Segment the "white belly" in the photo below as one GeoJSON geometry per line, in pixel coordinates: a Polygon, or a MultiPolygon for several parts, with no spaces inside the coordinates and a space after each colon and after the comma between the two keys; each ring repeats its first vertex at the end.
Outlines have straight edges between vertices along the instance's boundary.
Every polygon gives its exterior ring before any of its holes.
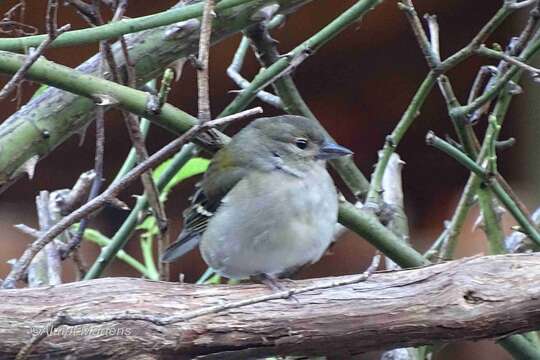
{"type": "Polygon", "coordinates": [[[275,276],[306,264],[316,262],[322,256],[333,239],[334,228],[337,220],[337,194],[332,180],[323,166],[318,165],[302,178],[295,177],[276,172],[249,176],[238,183],[229,193],[216,213],[210,221],[201,241],[200,247],[202,255],[208,265],[220,274],[229,278],[240,279],[259,274],[266,274],[275,276]]]}

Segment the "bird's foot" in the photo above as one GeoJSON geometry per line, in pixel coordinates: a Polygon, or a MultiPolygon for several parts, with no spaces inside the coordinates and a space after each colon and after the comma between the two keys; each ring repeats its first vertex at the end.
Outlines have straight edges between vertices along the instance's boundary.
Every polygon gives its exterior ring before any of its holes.
{"type": "MultiPolygon", "coordinates": [[[[265,285],[274,292],[282,292],[291,290],[284,286],[280,279],[273,276],[266,274],[259,274],[251,277],[252,280],[260,282],[265,285]]],[[[286,298],[299,302],[299,301],[292,293],[286,298]]],[[[286,279],[287,281],[291,281],[290,279],[286,279]]]]}

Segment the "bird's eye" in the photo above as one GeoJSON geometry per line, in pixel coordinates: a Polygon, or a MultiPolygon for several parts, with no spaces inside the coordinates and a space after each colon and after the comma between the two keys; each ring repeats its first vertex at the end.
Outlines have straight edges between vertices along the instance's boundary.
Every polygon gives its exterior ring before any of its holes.
{"type": "Polygon", "coordinates": [[[296,138],[295,144],[298,148],[303,150],[306,149],[307,145],[308,145],[308,141],[306,139],[302,138],[298,138],[297,140],[296,138]]]}

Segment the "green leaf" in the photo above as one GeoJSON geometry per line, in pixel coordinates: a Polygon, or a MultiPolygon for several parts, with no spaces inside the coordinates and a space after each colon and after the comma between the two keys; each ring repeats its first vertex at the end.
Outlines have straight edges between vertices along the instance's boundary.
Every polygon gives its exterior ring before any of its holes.
{"type": "MultiPolygon", "coordinates": [[[[160,198],[162,202],[166,201],[169,193],[171,189],[179,183],[188,178],[197,175],[204,173],[207,169],[210,162],[210,160],[203,158],[198,157],[189,160],[180,170],[165,186],[161,193],[160,198]]],[[[158,166],[153,172],[153,175],[155,182],[168,166],[171,160],[168,160],[158,166]]]]}
{"type": "Polygon", "coordinates": [[[142,223],[141,223],[135,228],[138,230],[143,230],[147,233],[150,233],[146,235],[157,235],[157,231],[159,231],[158,227],[157,226],[156,220],[154,216],[147,216],[142,223]]]}
{"type": "MultiPolygon", "coordinates": [[[[155,280],[159,280],[159,273],[153,268],[148,268],[133,257],[123,250],[119,250],[116,254],[116,257],[140,272],[141,274],[150,279],[155,280]]],[[[97,230],[89,228],[86,228],[84,234],[84,239],[92,242],[102,247],[107,246],[111,241],[111,239],[107,237],[97,230]]],[[[79,224],[75,224],[72,228],[74,229],[78,228],[79,224]]]]}

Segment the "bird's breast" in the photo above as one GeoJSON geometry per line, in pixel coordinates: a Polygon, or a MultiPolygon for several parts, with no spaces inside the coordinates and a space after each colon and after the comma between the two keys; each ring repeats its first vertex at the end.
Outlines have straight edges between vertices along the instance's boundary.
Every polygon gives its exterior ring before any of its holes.
{"type": "Polygon", "coordinates": [[[201,248],[203,256],[209,265],[227,277],[241,278],[264,272],[276,275],[288,269],[317,261],[332,241],[334,228],[337,220],[337,195],[333,181],[323,166],[316,166],[299,177],[277,172],[251,174],[239,182],[224,199],[223,203],[210,221],[202,239],[201,248]]]}

